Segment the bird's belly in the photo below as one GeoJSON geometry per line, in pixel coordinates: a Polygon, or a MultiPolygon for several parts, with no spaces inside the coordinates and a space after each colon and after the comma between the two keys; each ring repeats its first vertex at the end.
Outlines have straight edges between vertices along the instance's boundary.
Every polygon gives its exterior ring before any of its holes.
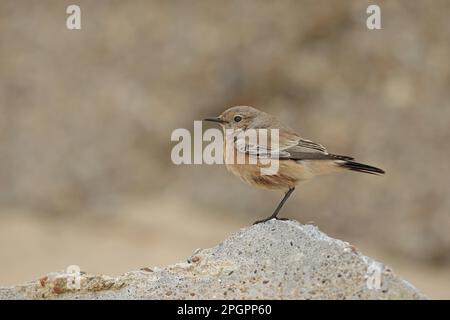
{"type": "Polygon", "coordinates": [[[290,188],[294,187],[300,182],[309,178],[309,172],[307,172],[307,168],[302,166],[291,160],[272,160],[272,168],[278,168],[274,174],[264,174],[264,167],[266,169],[270,166],[265,163],[258,162],[254,164],[247,162],[244,164],[237,164],[230,162],[226,162],[226,167],[230,172],[238,177],[243,181],[253,186],[260,188],[271,190],[281,190],[286,191],[290,188]]]}

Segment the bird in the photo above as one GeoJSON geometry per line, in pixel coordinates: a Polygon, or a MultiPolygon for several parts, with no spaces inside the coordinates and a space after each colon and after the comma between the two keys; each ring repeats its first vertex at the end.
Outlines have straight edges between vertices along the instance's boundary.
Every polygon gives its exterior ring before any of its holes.
{"type": "MultiPolygon", "coordinates": [[[[284,124],[274,116],[250,106],[234,106],[226,110],[218,116],[202,119],[206,121],[219,123],[226,135],[230,132],[246,133],[250,130],[259,130],[263,129],[270,130],[274,129],[278,131],[278,145],[274,149],[270,149],[270,143],[263,147],[257,143],[250,144],[246,139],[243,143],[236,133],[232,139],[225,139],[225,148],[234,148],[233,156],[243,156],[247,161],[243,163],[236,163],[236,158],[224,160],[227,170],[251,186],[273,191],[281,191],[285,194],[271,215],[264,219],[256,221],[254,224],[262,223],[272,219],[283,220],[288,219],[277,217],[280,211],[299,183],[309,180],[320,175],[347,170],[374,175],[381,175],[386,172],[379,168],[358,162],[352,157],[329,153],[323,145],[304,138],[288,126],[284,124]],[[277,162],[278,170],[273,174],[265,175],[261,173],[261,169],[264,165],[261,160],[272,157],[277,162]],[[233,146],[226,145],[231,143],[233,146]]],[[[224,158],[229,157],[224,151],[224,158]]]]}

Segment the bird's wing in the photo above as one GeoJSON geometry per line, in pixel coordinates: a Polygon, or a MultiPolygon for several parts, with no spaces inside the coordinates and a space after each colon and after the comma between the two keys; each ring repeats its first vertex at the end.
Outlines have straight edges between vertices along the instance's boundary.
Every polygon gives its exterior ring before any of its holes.
{"type": "Polygon", "coordinates": [[[259,157],[264,158],[280,158],[289,156],[289,153],[285,152],[284,153],[284,149],[296,145],[297,141],[293,139],[285,139],[279,136],[278,143],[271,143],[272,141],[269,131],[261,131],[266,129],[262,128],[260,129],[256,129],[252,132],[254,135],[249,135],[249,131],[242,131],[238,132],[233,136],[234,144],[238,152],[245,153],[250,155],[259,157]],[[261,135],[262,132],[265,135],[261,135]]]}
{"type": "Polygon", "coordinates": [[[295,146],[291,147],[290,149],[296,148],[294,149],[298,151],[299,152],[312,152],[316,153],[317,152],[326,154],[328,153],[325,147],[322,145],[306,139],[300,138],[295,146]]]}
{"type": "Polygon", "coordinates": [[[284,151],[279,148],[273,148],[270,146],[262,145],[255,143],[250,143],[242,139],[235,139],[235,146],[238,152],[244,153],[261,158],[284,158],[289,157],[289,153],[284,151]]]}
{"type": "Polygon", "coordinates": [[[288,157],[280,155],[280,159],[303,160],[353,160],[353,158],[351,157],[332,154],[329,154],[324,146],[318,143],[306,139],[300,138],[296,145],[283,150],[286,153],[288,153],[288,157]]]}
{"type": "Polygon", "coordinates": [[[238,136],[235,140],[236,149],[240,152],[263,158],[268,158],[287,159],[299,161],[300,160],[324,160],[328,159],[337,160],[354,160],[351,157],[329,154],[324,146],[307,139],[301,138],[295,134],[280,134],[278,146],[268,145],[263,145],[256,143],[252,143],[247,139],[238,136]]]}

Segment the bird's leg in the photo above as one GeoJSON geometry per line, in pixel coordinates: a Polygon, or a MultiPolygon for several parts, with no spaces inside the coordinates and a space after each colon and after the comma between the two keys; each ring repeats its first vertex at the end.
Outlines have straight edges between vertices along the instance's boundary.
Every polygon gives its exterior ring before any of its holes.
{"type": "Polygon", "coordinates": [[[283,220],[288,220],[285,218],[278,218],[277,216],[279,212],[289,197],[295,189],[295,187],[292,187],[286,192],[283,198],[271,216],[265,219],[256,221],[254,224],[265,222],[272,219],[283,220]]]}

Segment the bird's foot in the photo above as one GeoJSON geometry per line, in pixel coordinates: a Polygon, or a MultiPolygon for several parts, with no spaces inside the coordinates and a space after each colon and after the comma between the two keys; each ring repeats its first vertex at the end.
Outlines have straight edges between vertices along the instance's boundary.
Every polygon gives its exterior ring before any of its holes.
{"type": "Polygon", "coordinates": [[[260,220],[254,222],[253,225],[260,224],[258,223],[263,223],[273,219],[278,220],[284,221],[289,220],[291,219],[286,218],[270,217],[268,217],[268,218],[260,220]]]}

